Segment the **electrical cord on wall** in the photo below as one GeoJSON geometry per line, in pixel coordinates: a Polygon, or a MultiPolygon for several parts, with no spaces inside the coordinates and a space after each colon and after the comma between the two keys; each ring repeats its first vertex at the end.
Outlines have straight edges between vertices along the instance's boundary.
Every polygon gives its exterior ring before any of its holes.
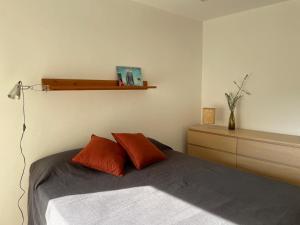
{"type": "Polygon", "coordinates": [[[26,160],[22,145],[24,136],[26,131],[26,122],[25,103],[25,99],[24,90],[42,91],[46,91],[50,89],[47,85],[39,84],[32,85],[28,86],[23,85],[22,81],[19,81],[12,89],[8,94],[9,99],[16,99],[16,96],[19,100],[20,99],[22,95],[22,107],[23,123],[21,136],[19,141],[19,145],[20,151],[23,161],[23,167],[19,182],[19,187],[22,193],[21,194],[18,200],[17,205],[20,212],[22,218],[22,222],[21,225],[24,225],[25,221],[24,213],[22,208],[21,205],[21,201],[26,193],[25,189],[24,189],[22,184],[26,168],[26,160]],[[41,86],[41,89],[36,89],[37,86],[41,86]]]}
{"type": "Polygon", "coordinates": [[[22,110],[23,120],[22,133],[20,139],[19,145],[21,154],[23,159],[23,167],[21,176],[19,182],[19,188],[21,189],[22,193],[19,198],[18,201],[18,207],[22,217],[22,222],[21,224],[23,225],[25,221],[24,216],[24,215],[20,202],[25,194],[26,192],[22,185],[22,183],[26,167],[26,159],[24,154],[23,151],[22,143],[26,129],[26,122],[25,105],[25,99],[22,81],[21,83],[22,101],[22,110]]]}

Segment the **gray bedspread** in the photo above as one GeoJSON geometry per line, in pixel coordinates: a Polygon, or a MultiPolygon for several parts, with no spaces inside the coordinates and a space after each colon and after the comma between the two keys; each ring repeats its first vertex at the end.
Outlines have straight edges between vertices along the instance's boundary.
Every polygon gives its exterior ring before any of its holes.
{"type": "MultiPolygon", "coordinates": [[[[133,166],[129,164],[126,169],[127,174],[123,177],[117,177],[92,170],[70,163],[70,159],[80,150],[74,150],[61,153],[44,158],[33,163],[30,169],[30,180],[28,206],[29,225],[46,225],[45,215],[49,201],[63,196],[114,191],[143,187],[152,187],[189,204],[194,208],[198,208],[212,216],[213,220],[207,219],[203,222],[202,214],[196,214],[181,224],[223,224],[216,222],[215,218],[220,218],[233,224],[256,225],[262,224],[269,225],[277,224],[300,225],[300,188],[243,172],[211,163],[179,153],[160,143],[152,140],[167,155],[168,159],[139,171],[135,170],[133,166]]],[[[163,218],[160,223],[162,224],[170,218],[163,218]]],[[[104,203],[103,207],[109,207],[109,203],[104,203]]]]}

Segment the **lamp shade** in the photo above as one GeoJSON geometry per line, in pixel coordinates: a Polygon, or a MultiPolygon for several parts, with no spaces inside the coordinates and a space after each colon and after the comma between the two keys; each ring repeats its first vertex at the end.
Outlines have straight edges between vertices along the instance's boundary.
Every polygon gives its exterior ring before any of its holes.
{"type": "Polygon", "coordinates": [[[202,119],[202,123],[205,124],[215,124],[215,110],[217,109],[213,108],[203,108],[202,119]]]}
{"type": "Polygon", "coordinates": [[[22,84],[20,80],[13,88],[9,93],[8,96],[9,98],[14,99],[17,97],[19,99],[20,99],[21,93],[22,84]]]}

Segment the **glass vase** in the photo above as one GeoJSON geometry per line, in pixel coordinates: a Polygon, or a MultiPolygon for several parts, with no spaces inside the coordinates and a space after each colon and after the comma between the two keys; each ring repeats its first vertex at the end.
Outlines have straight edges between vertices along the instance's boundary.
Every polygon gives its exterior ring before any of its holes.
{"type": "Polygon", "coordinates": [[[235,118],[234,111],[231,111],[230,114],[228,128],[230,130],[235,130],[235,118]]]}

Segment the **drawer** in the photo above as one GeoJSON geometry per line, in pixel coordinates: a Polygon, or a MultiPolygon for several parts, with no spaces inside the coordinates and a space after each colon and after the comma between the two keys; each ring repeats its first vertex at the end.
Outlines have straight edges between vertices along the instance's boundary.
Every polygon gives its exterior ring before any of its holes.
{"type": "Polygon", "coordinates": [[[240,155],[268,161],[283,164],[289,166],[296,167],[300,168],[300,148],[278,145],[261,142],[260,142],[249,140],[238,139],[237,150],[237,154],[240,155]]]}
{"type": "Polygon", "coordinates": [[[200,158],[205,160],[212,161],[223,164],[228,165],[232,167],[236,167],[236,155],[229,153],[224,152],[216,150],[208,149],[203,147],[191,145],[188,145],[188,154],[192,156],[200,158]]]}
{"type": "Polygon", "coordinates": [[[279,180],[283,180],[289,183],[293,184],[300,185],[300,169],[279,164],[263,161],[245,157],[241,156],[237,156],[237,166],[238,168],[253,172],[259,175],[262,175],[272,177],[279,180]]]}
{"type": "Polygon", "coordinates": [[[236,138],[219,135],[212,134],[194,131],[188,131],[188,144],[198,145],[204,147],[225,151],[231,153],[236,153],[236,138]]]}

